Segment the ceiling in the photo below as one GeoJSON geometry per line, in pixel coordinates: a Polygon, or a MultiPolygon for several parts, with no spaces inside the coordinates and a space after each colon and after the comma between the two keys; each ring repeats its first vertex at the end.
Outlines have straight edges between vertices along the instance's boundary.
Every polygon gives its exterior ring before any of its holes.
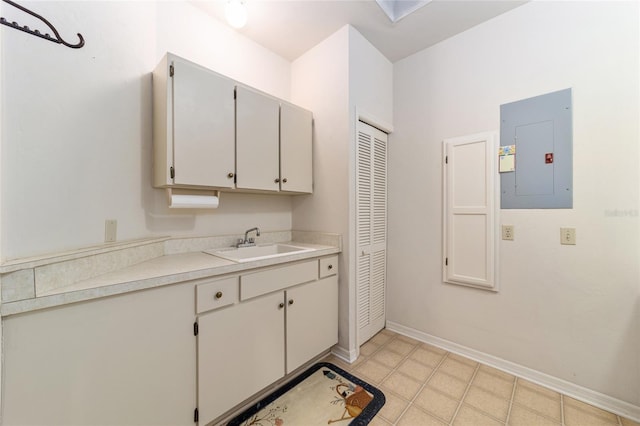
{"type": "MultiPolygon", "coordinates": [[[[248,21],[245,27],[237,31],[288,60],[292,61],[345,25],[350,24],[356,29],[393,63],[525,3],[519,0],[434,0],[394,24],[374,0],[245,0],[248,11],[248,21]]],[[[213,17],[223,21],[227,0],[193,0],[194,4],[213,17]]]]}

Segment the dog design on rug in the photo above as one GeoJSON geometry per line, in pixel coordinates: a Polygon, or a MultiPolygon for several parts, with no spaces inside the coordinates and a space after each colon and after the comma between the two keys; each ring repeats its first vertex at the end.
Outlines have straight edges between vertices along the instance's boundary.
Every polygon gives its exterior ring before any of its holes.
{"type": "Polygon", "coordinates": [[[372,401],[373,397],[360,386],[356,386],[353,390],[348,384],[341,383],[336,386],[336,391],[340,397],[344,400],[345,408],[341,418],[333,420],[329,420],[328,424],[345,420],[349,420],[354,418],[361,414],[365,407],[372,401]],[[340,391],[341,387],[347,388],[347,390],[340,391]]]}

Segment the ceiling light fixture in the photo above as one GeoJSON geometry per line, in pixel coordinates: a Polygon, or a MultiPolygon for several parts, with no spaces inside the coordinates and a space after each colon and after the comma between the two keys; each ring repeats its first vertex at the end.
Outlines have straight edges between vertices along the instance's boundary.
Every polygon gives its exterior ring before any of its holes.
{"type": "Polygon", "coordinates": [[[240,28],[244,27],[247,21],[247,9],[244,1],[240,0],[229,0],[226,7],[225,14],[226,18],[228,22],[232,27],[240,29],[240,28]]]}

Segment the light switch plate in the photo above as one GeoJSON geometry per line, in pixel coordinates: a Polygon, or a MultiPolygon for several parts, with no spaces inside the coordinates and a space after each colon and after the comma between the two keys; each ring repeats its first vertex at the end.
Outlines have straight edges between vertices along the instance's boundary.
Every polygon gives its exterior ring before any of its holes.
{"type": "Polygon", "coordinates": [[[561,241],[560,241],[562,245],[576,245],[576,229],[574,228],[560,228],[561,237],[561,241]]]}
{"type": "Polygon", "coordinates": [[[105,220],[105,242],[114,242],[116,241],[117,229],[117,220],[105,220]]]}

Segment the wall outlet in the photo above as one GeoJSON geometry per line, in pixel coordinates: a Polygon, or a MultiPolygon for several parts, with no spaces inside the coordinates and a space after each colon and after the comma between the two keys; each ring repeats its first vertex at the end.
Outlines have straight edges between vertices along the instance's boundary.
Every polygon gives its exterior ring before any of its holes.
{"type": "Polygon", "coordinates": [[[114,242],[116,241],[117,229],[117,220],[105,220],[105,242],[114,242]]]}
{"type": "Polygon", "coordinates": [[[576,229],[574,228],[560,228],[561,240],[560,239],[561,244],[566,245],[576,245],[576,229]]]}
{"type": "Polygon", "coordinates": [[[514,239],[514,226],[512,225],[502,225],[502,240],[508,240],[513,241],[514,239]]]}

